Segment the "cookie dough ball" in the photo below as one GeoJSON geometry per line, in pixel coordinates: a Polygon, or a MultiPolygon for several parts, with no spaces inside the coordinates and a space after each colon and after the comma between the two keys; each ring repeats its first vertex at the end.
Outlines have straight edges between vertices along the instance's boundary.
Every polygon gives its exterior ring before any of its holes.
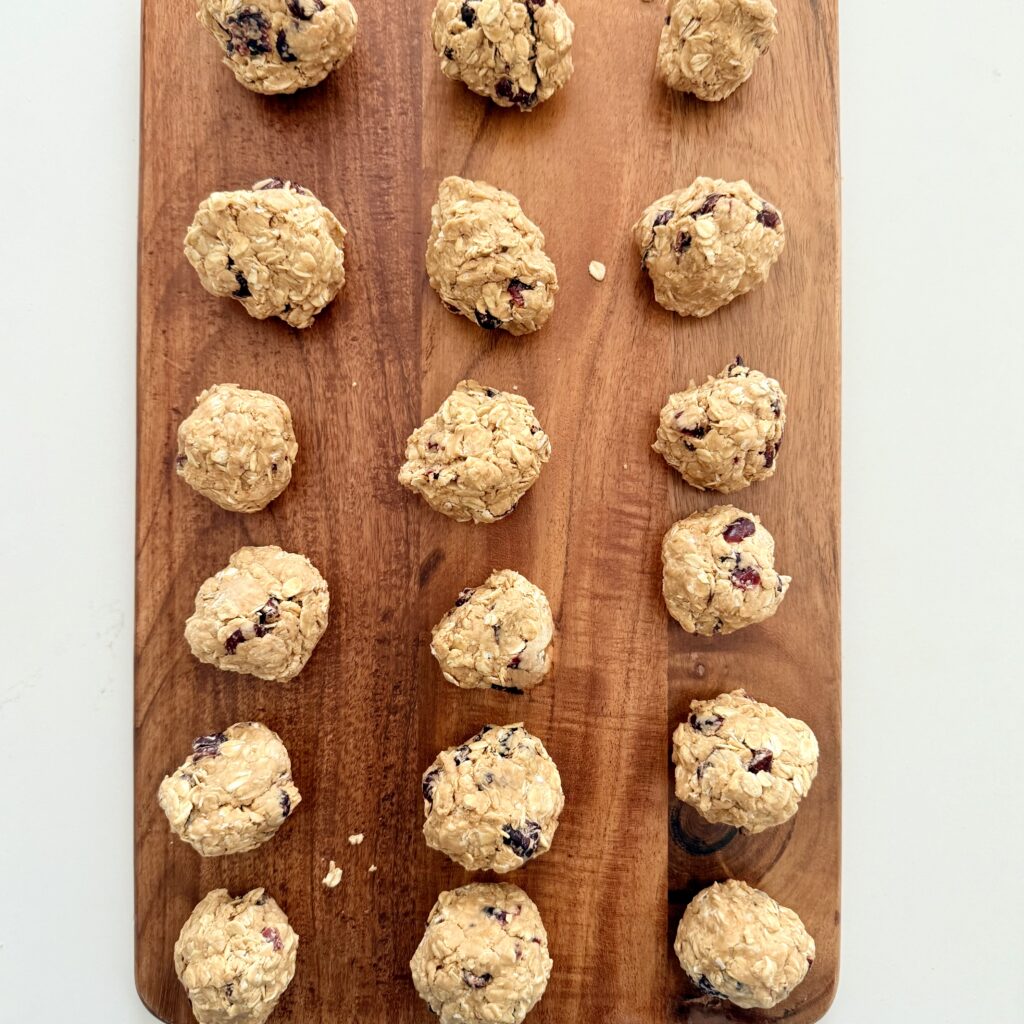
{"type": "Polygon", "coordinates": [[[158,793],[159,805],[167,817],[173,832],[205,857],[249,852],[271,839],[302,799],[293,781],[288,753],[279,736],[261,723],[247,722],[233,725],[223,732],[199,737],[193,741],[193,754],[171,775],[164,778],[158,793]]]}
{"type": "Polygon", "coordinates": [[[785,229],[780,213],[754,192],[746,181],[729,182],[700,176],[691,186],[662,197],[646,209],[633,230],[641,261],[652,282],[657,303],[683,316],[705,317],[765,281],[785,246],[785,229]]]}
{"type": "Polygon", "coordinates": [[[262,320],[275,315],[297,329],[311,326],[316,315],[334,299],[345,283],[344,242],[346,231],[334,216],[309,190],[277,178],[257,183],[252,190],[214,193],[202,202],[184,241],[184,252],[206,290],[217,297],[231,297],[240,301],[252,317],[262,320]]]}
{"type": "Polygon", "coordinates": [[[425,819],[423,830],[428,846],[444,853],[467,870],[488,870],[504,874],[549,850],[564,803],[560,774],[542,743],[519,724],[498,727],[490,725],[461,745],[442,752],[422,777],[425,819]]]}
{"type": "Polygon", "coordinates": [[[549,98],[568,81],[573,71],[571,52],[574,24],[558,0],[438,0],[432,18],[432,39],[444,74],[451,79],[463,82],[471,91],[489,98],[498,105],[528,111],[549,98]]]}
{"type": "Polygon", "coordinates": [[[264,680],[284,682],[294,678],[303,668],[327,626],[329,605],[328,584],[305,556],[286,552],[276,546],[242,547],[231,556],[228,566],[204,582],[197,593],[194,613],[186,622],[185,637],[196,659],[227,671],[251,675],[264,680]]]}
{"type": "Polygon", "coordinates": [[[796,913],[778,903],[762,891],[735,879],[716,883],[698,893],[688,906],[680,923],[674,947],[680,963],[692,982],[706,995],[723,998],[744,1009],[772,1007],[785,1000],[806,976],[815,956],[815,944],[796,913]]]}
{"type": "Polygon", "coordinates": [[[225,54],[224,63],[231,69],[239,83],[255,92],[265,94],[289,94],[320,83],[331,71],[345,62],[353,49],[357,31],[357,14],[349,0],[199,0],[198,19],[220,44],[225,54]]]}
{"type": "Polygon", "coordinates": [[[539,330],[551,315],[558,286],[554,264],[544,251],[545,237],[539,228],[526,216],[515,196],[488,184],[450,176],[441,182],[437,203],[432,207],[432,225],[426,253],[426,268],[431,285],[451,312],[463,315],[486,330],[502,329],[514,335],[523,335],[539,330]]]}
{"type": "Polygon", "coordinates": [[[786,420],[786,396],[778,382],[747,366],[737,357],[736,361],[703,384],[672,395],[662,410],[654,449],[695,488],[726,493],[738,491],[775,473],[786,420]]]}
{"type": "Polygon", "coordinates": [[[657,64],[660,76],[672,89],[693,94],[702,100],[717,101],[726,98],[749,78],[759,57],[767,52],[777,33],[775,8],[769,0],[667,0],[668,18],[662,31],[657,64]]]}
{"type": "Polygon", "coordinates": [[[177,474],[189,485],[225,510],[249,513],[259,511],[280,495],[290,482],[293,464],[298,452],[290,410],[279,397],[259,391],[243,389],[234,384],[219,384],[205,391],[196,399],[196,407],[178,428],[177,474]]]}
{"type": "Polygon", "coordinates": [[[433,629],[431,652],[438,662],[447,681],[459,687],[469,689],[494,689],[520,693],[542,682],[551,665],[550,649],[554,628],[550,605],[543,591],[516,571],[496,571],[480,586],[463,590],[455,605],[433,629]]]}
{"type": "Polygon", "coordinates": [[[294,975],[299,937],[290,926],[286,915],[264,889],[257,888],[234,900],[224,888],[211,891],[196,907],[181,931],[174,948],[175,971],[188,994],[198,1024],[262,1024],[269,1018],[294,975]]]}
{"type": "Polygon", "coordinates": [[[711,700],[691,702],[689,719],[678,726],[672,738],[676,796],[711,822],[731,825],[750,835],[788,821],[797,811],[801,800],[809,792],[818,768],[818,746],[814,733],[804,722],[786,717],[780,710],[752,699],[741,688],[711,700]]]}
{"type": "Polygon", "coordinates": [[[545,993],[552,966],[547,936],[537,907],[523,890],[509,883],[476,883],[441,893],[428,918],[427,928],[410,964],[414,986],[442,1024],[519,1024],[545,993]]]}
{"type": "Polygon", "coordinates": [[[707,636],[728,634],[771,617],[778,610],[792,579],[781,575],[774,569],[774,541],[757,516],[732,506],[716,506],[676,522],[665,535],[662,550],[664,572],[663,593],[670,614],[688,632],[707,636]]]}
{"type": "Polygon", "coordinates": [[[399,483],[422,496],[432,508],[460,522],[492,523],[510,514],[540,474],[551,453],[551,444],[536,418],[533,407],[522,396],[489,388],[470,380],[460,382],[438,411],[408,438],[405,462],[399,471],[399,483]]]}

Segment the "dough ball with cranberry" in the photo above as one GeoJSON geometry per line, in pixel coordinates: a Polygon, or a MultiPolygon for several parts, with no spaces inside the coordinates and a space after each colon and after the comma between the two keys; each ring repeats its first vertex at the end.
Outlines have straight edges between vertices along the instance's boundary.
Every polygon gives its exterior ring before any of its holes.
{"type": "Polygon", "coordinates": [[[227,566],[202,584],[196,596],[194,613],[186,622],[185,637],[197,659],[226,671],[251,675],[266,680],[285,682],[295,677],[303,668],[328,625],[329,593],[326,581],[305,556],[287,552],[276,546],[243,547],[232,555],[227,566]]]}
{"type": "Polygon", "coordinates": [[[193,488],[226,510],[250,513],[261,510],[282,493],[291,479],[292,466],[298,451],[290,409],[279,397],[259,391],[243,389],[234,384],[218,384],[203,392],[196,400],[196,409],[178,426],[177,474],[193,488]]]}
{"type": "Polygon", "coordinates": [[[738,357],[716,377],[709,377],[705,383],[671,395],[661,413],[655,449],[693,487],[725,494],[735,492],[774,475],[786,421],[786,395],[777,381],[748,366],[738,357]]]}
{"type": "Polygon", "coordinates": [[[449,78],[463,83],[473,92],[489,98],[497,105],[529,111],[552,96],[566,84],[573,72],[571,53],[574,25],[560,0],[438,0],[432,18],[431,29],[434,48],[440,60],[443,73],[449,78]]]}
{"type": "Polygon", "coordinates": [[[224,53],[224,62],[233,72],[238,82],[250,90],[264,94],[289,94],[320,83],[330,72],[344,63],[352,52],[357,32],[357,14],[349,0],[199,0],[198,19],[219,43],[224,53]]]}
{"type": "Polygon", "coordinates": [[[507,883],[475,883],[441,894],[429,915],[426,931],[409,965],[416,990],[442,1024],[519,1024],[544,994],[552,968],[547,936],[537,906],[521,888],[507,883]]]}
{"type": "Polygon", "coordinates": [[[774,564],[774,540],[757,516],[732,506],[715,506],[679,521],[670,528],[663,540],[663,595],[670,614],[688,632],[707,636],[728,634],[771,617],[778,610],[792,579],[777,573],[774,564]]]}
{"type": "Polygon", "coordinates": [[[335,297],[345,284],[344,247],[346,232],[335,216],[308,189],[273,177],[256,183],[252,189],[213,193],[201,203],[184,241],[184,252],[206,290],[217,297],[234,298],[257,320],[278,317],[294,328],[306,328],[335,297]]]}
{"type": "Polygon", "coordinates": [[[500,726],[489,725],[465,743],[441,752],[422,778],[425,820],[423,831],[426,842],[468,870],[502,873],[515,870],[550,848],[565,801],[558,769],[539,739],[518,724],[500,726]]]}
{"type": "Polygon", "coordinates": [[[817,775],[819,750],[814,733],[803,721],[786,717],[779,709],[752,699],[741,689],[708,700],[691,702],[689,717],[676,728],[673,738],[676,797],[698,811],[708,821],[732,826],[753,835],[788,821],[795,814],[817,775]]]}
{"type": "Polygon", "coordinates": [[[169,821],[172,831],[202,855],[209,857],[248,852],[270,840],[299,804],[301,797],[293,781],[288,751],[278,735],[260,722],[245,722],[232,725],[222,732],[201,736],[193,741],[192,753],[173,774],[164,778],[158,793],[159,804],[169,821]]]}
{"type": "Polygon", "coordinates": [[[815,956],[815,944],[798,915],[775,901],[766,893],[738,880],[729,880],[706,887],[696,895],[687,908],[679,925],[674,947],[680,963],[692,982],[704,995],[727,1000],[744,1009],[770,1008],[786,1000],[806,976],[815,956]]]}
{"type": "Polygon", "coordinates": [[[770,0],[668,0],[666,23],[662,31],[657,65],[660,76],[672,89],[692,94],[705,101],[719,101],[729,96],[750,77],[759,58],[767,52],[777,33],[775,7],[770,0]]]}
{"type": "Polygon", "coordinates": [[[182,928],[174,949],[174,963],[178,979],[187,991],[194,1015],[199,1024],[265,1024],[294,976],[299,938],[290,925],[285,913],[263,888],[257,888],[240,897],[232,898],[226,889],[212,890],[196,907],[182,928]]]}
{"type": "Polygon", "coordinates": [[[651,279],[657,303],[683,316],[705,317],[764,282],[785,247],[785,227],[779,211],[755,193],[746,181],[725,181],[701,176],[688,187],[661,197],[649,206],[632,229],[643,267],[651,279]]]}

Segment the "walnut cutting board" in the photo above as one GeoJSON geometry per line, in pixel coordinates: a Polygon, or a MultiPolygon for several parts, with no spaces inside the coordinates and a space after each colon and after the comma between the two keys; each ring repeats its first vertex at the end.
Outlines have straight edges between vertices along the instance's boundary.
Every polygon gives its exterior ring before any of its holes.
{"type": "Polygon", "coordinates": [[[239,88],[194,19],[194,0],[144,0],[139,306],[136,687],[136,975],[142,1001],[165,1022],[193,1019],[172,967],[172,944],[193,906],[210,888],[268,886],[301,936],[297,975],[272,1021],[287,1024],[427,1022],[406,968],[437,893],[469,877],[423,843],[419,775],[437,753],[489,722],[523,721],[543,739],[562,772],[568,803],[551,852],[511,877],[540,904],[556,965],[545,998],[528,1019],[535,1024],[818,1020],[836,989],[839,940],[839,239],[835,0],[782,0],[779,39],[749,84],[724,104],[706,105],[668,93],[653,76],[663,6],[638,0],[574,0],[576,74],[564,92],[529,116],[499,110],[442,77],[428,40],[429,0],[404,6],[361,0],[358,48],[346,67],[320,87],[293,98],[264,99],[239,88]],[[776,477],[734,497],[776,535],[779,567],[795,579],[779,614],[765,625],[713,640],[690,637],[669,620],[660,595],[660,539],[672,521],[716,501],[689,489],[649,448],[667,394],[722,369],[736,354],[780,379],[790,398],[786,445],[776,477]],[[250,319],[239,304],[208,297],[181,253],[181,240],[199,201],[212,190],[244,187],[273,174],[310,186],[349,229],[346,290],[308,332],[250,319]],[[821,774],[792,823],[753,838],[701,826],[672,799],[669,735],[691,700],[740,686],[812,724],[823,750],[821,774]],[[424,278],[423,255],[436,182],[450,172],[482,178],[513,191],[545,232],[562,286],[550,325],[525,341],[485,332],[445,312],[424,278]],[[683,320],[657,307],[628,232],[648,202],[700,174],[746,178],[785,214],[789,245],[766,286],[704,321],[683,320]],[[553,459],[513,517],[487,528],[453,523],[396,484],[405,438],[465,376],[528,396],[553,442],[553,459]],[[331,624],[307,668],[291,685],[270,685],[197,664],[181,636],[198,585],[244,543],[273,543],[308,554],[331,584],[331,624]],[[185,757],[193,737],[248,718],[265,721],[288,743],[304,804],[272,843],[244,856],[205,861],[171,835],[154,797],[161,778],[185,757]],[[772,1012],[742,1012],[699,999],[676,963],[670,944],[684,904],[705,883],[733,875],[760,886],[799,913],[818,942],[817,962],[795,996],[772,1012]],[[301,448],[292,485],[268,511],[248,517],[223,512],[175,479],[175,430],[201,390],[220,381],[276,392],[291,405],[301,448]],[[444,683],[429,653],[429,630],[459,592],[501,566],[520,570],[549,594],[559,627],[554,675],[532,696],[458,691],[444,683]],[[319,884],[332,857],[345,871],[334,892],[319,884]],[[586,273],[592,258],[609,266],[601,285],[586,273]]]}

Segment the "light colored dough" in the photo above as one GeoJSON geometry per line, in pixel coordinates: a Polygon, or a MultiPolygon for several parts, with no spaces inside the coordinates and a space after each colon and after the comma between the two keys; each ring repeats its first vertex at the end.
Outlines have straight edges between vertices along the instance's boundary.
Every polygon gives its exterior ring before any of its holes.
{"type": "Polygon", "coordinates": [[[193,1012],[199,1024],[265,1024],[294,975],[299,937],[290,926],[286,915],[264,889],[257,888],[234,900],[224,888],[211,891],[196,907],[182,928],[174,949],[175,970],[190,999],[193,1012]]]}
{"type": "Polygon", "coordinates": [[[206,290],[215,296],[236,298],[256,320],[276,316],[295,328],[308,328],[317,316],[335,297],[345,284],[344,243],[346,232],[335,216],[309,190],[273,177],[254,184],[253,189],[214,193],[202,202],[184,240],[184,252],[206,290]]]}
{"type": "Polygon", "coordinates": [[[406,459],[397,476],[403,486],[421,495],[432,508],[460,522],[492,523],[509,515],[536,480],[551,454],[551,445],[528,401],[518,394],[498,391],[471,380],[461,381],[437,412],[407,439],[406,459]]]}
{"type": "Polygon", "coordinates": [[[519,1024],[544,994],[552,968],[547,936],[537,907],[523,890],[509,883],[474,883],[452,891],[442,892],[430,913],[425,933],[409,965],[416,990],[443,1024],[519,1024]]]}
{"type": "Polygon", "coordinates": [[[432,40],[444,74],[451,79],[462,82],[473,92],[489,98],[498,105],[528,111],[549,98],[568,81],[573,71],[571,51],[574,26],[563,5],[556,0],[437,0],[431,23],[432,40]]]}
{"type": "Polygon", "coordinates": [[[741,1008],[770,1008],[784,1001],[804,979],[815,956],[815,944],[796,913],[778,903],[765,893],[736,879],[716,883],[698,893],[687,907],[679,926],[674,948],[681,965],[691,980],[705,995],[723,997],[741,1008]]]}
{"type": "Polygon", "coordinates": [[[514,570],[495,571],[481,586],[463,591],[455,605],[433,629],[431,652],[439,664],[446,680],[456,686],[468,689],[496,689],[520,692],[542,683],[551,665],[550,649],[554,628],[550,605],[543,591],[514,570]]]}
{"type": "Polygon", "coordinates": [[[279,397],[259,391],[243,389],[234,384],[218,384],[204,391],[196,400],[196,409],[178,426],[177,474],[193,488],[226,510],[249,513],[261,510],[282,493],[290,481],[298,447],[288,406],[279,397]]]}
{"type": "Polygon", "coordinates": [[[672,739],[676,797],[696,809],[707,821],[731,825],[750,835],[784,823],[796,814],[801,800],[807,795],[817,774],[819,750],[814,733],[803,721],[789,718],[772,706],[751,699],[741,688],[706,701],[694,700],[687,720],[679,724],[672,739]]]}
{"type": "Polygon", "coordinates": [[[705,317],[764,282],[785,245],[785,229],[780,212],[755,193],[746,181],[729,182],[700,176],[688,187],[661,197],[648,207],[633,228],[634,238],[641,256],[641,264],[652,280],[656,301],[663,307],[684,316],[705,317]]]}
{"type": "Polygon", "coordinates": [[[425,820],[423,831],[428,844],[468,870],[490,870],[500,874],[516,869],[549,850],[565,800],[557,767],[540,741],[519,724],[487,727],[463,744],[441,752],[422,778],[425,820]]]}
{"type": "Polygon", "coordinates": [[[317,84],[348,59],[355,42],[358,18],[350,0],[198,0],[197,18],[218,42],[225,54],[223,61],[232,71],[238,83],[255,92],[265,94],[289,94],[317,84]]]}
{"type": "Polygon", "coordinates": [[[502,329],[516,336],[540,330],[551,315],[558,286],[554,264],[544,251],[545,238],[538,226],[525,215],[516,196],[483,182],[452,176],[442,180],[432,214],[432,225],[426,253],[426,268],[431,286],[437,291],[446,307],[488,330],[502,329]]]}
{"type": "Polygon", "coordinates": [[[786,419],[786,396],[778,382],[747,366],[738,358],[718,375],[697,386],[692,381],[688,389],[671,395],[662,411],[654,449],[694,488],[728,494],[775,475],[786,419]]]}
{"type": "Polygon", "coordinates": [[[689,632],[707,636],[727,634],[775,615],[792,579],[778,574],[774,567],[774,540],[757,516],[729,505],[713,507],[676,522],[665,535],[662,550],[664,572],[663,593],[670,614],[689,632]]]}
{"type": "Polygon", "coordinates": [[[270,840],[302,800],[292,778],[289,755],[279,736],[261,723],[245,722],[232,725],[223,732],[200,737],[193,741],[193,752],[172,775],[165,777],[159,788],[158,801],[170,824],[172,831],[202,855],[208,857],[248,852],[270,840]]]}
{"type": "Polygon", "coordinates": [[[717,101],[728,97],[752,75],[757,59],[767,52],[777,33],[775,8],[769,0],[667,0],[668,17],[661,36],[657,66],[662,79],[673,89],[693,94],[705,101],[717,101]]]}
{"type": "Polygon", "coordinates": [[[194,655],[201,661],[227,671],[248,674],[262,679],[284,682],[293,678],[303,669],[328,623],[329,595],[327,583],[305,555],[287,553],[277,546],[243,547],[231,556],[228,566],[204,582],[197,593],[194,613],[186,622],[185,637],[194,655]]]}

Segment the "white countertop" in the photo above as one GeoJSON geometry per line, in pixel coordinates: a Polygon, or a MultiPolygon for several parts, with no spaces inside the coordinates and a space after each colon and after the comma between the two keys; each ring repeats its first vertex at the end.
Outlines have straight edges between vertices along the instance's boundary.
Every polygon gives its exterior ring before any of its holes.
{"type": "MultiPolygon", "coordinates": [[[[1024,741],[1024,659],[1009,640],[1021,628],[1024,533],[1024,201],[1024,6],[1017,0],[844,0],[841,38],[844,189],[844,908],[841,982],[829,1024],[1020,1024],[1024,1019],[1024,741]]],[[[1,506],[4,666],[0,673],[0,741],[7,769],[0,853],[0,1021],[149,1022],[133,988],[131,726],[135,399],[135,273],[139,11],[122,0],[5,6],[2,169],[7,198],[0,228],[0,277],[5,313],[0,339],[8,437],[1,506]]]]}

